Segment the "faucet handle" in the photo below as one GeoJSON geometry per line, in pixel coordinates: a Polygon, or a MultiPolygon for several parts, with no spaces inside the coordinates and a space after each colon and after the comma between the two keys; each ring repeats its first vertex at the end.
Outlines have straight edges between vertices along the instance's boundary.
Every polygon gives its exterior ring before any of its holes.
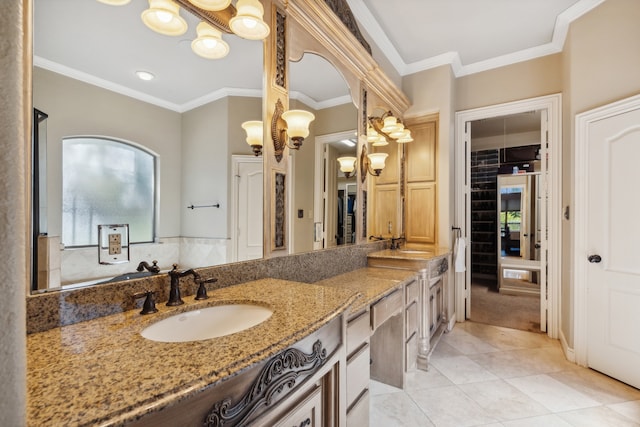
{"type": "Polygon", "coordinates": [[[195,299],[196,300],[201,300],[208,299],[207,291],[205,285],[207,283],[212,283],[217,282],[217,278],[201,279],[197,278],[196,281],[199,285],[195,299]]]}
{"type": "Polygon", "coordinates": [[[139,313],[143,315],[150,314],[157,312],[158,310],[155,305],[155,292],[150,290],[145,291],[133,294],[134,300],[140,298],[145,297],[143,305],[143,309],[139,313]]]}

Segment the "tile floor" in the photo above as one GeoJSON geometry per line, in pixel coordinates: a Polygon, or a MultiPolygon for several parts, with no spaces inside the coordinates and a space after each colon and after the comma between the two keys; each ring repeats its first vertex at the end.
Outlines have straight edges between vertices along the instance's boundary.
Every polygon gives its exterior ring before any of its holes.
{"type": "Polygon", "coordinates": [[[549,339],[546,335],[471,322],[457,323],[453,330],[443,336],[432,356],[430,371],[416,371],[408,374],[406,390],[371,381],[370,427],[416,426],[459,427],[467,426],[544,427],[566,426],[592,427],[609,426],[613,427],[640,426],[640,391],[589,369],[580,367],[566,360],[558,341],[549,339]]]}

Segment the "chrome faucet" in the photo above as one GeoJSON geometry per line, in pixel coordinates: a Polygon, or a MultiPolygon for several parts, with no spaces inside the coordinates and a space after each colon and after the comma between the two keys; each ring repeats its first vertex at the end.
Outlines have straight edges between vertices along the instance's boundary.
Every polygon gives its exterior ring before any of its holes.
{"type": "Polygon", "coordinates": [[[394,250],[396,249],[400,249],[400,244],[405,241],[405,237],[401,236],[397,238],[392,237],[391,240],[391,245],[390,249],[394,250]]]}
{"type": "Polygon", "coordinates": [[[150,265],[145,261],[140,262],[136,270],[139,272],[141,272],[146,269],[148,271],[152,273],[159,273],[160,269],[160,268],[157,264],[158,260],[153,260],[151,265],[150,265]]]}
{"type": "Polygon", "coordinates": [[[168,306],[176,306],[184,304],[184,302],[181,298],[179,284],[179,280],[180,278],[191,274],[196,282],[200,282],[200,277],[198,273],[192,269],[190,269],[180,272],[177,264],[173,264],[173,269],[168,273],[170,277],[171,281],[169,298],[166,304],[168,306]]]}

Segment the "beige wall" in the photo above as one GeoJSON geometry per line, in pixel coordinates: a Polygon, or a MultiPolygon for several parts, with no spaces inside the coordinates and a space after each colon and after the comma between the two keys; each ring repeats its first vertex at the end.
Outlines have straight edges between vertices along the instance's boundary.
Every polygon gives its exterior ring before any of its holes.
{"type": "MultiPolygon", "coordinates": [[[[563,119],[563,161],[563,206],[573,206],[574,131],[576,114],[637,94],[640,90],[640,80],[637,75],[640,68],[640,4],[637,0],[608,0],[570,25],[570,29],[563,53],[563,69],[562,73],[564,98],[563,119]]],[[[563,263],[561,321],[561,328],[571,348],[574,340],[573,317],[573,223],[571,219],[565,222],[563,236],[563,263]]]]}
{"type": "Polygon", "coordinates": [[[294,163],[293,176],[294,174],[292,203],[293,213],[291,218],[293,246],[296,253],[311,251],[313,246],[314,175],[315,139],[318,136],[357,129],[357,108],[351,103],[315,111],[298,101],[291,100],[290,109],[302,108],[312,111],[316,117],[310,127],[310,134],[305,140],[301,149],[297,152],[293,151],[294,163]],[[303,218],[297,218],[297,209],[303,209],[303,218]]]}
{"type": "Polygon", "coordinates": [[[459,111],[518,100],[562,92],[562,80],[561,76],[562,58],[560,54],[555,54],[474,74],[456,79],[455,111],[459,111]]]}
{"type": "Polygon", "coordinates": [[[33,81],[33,106],[50,115],[47,121],[48,158],[47,183],[49,235],[59,236],[61,232],[62,156],[62,139],[71,136],[90,135],[111,137],[135,143],[153,151],[160,158],[160,185],[161,191],[165,196],[160,199],[160,220],[158,232],[159,237],[171,237],[180,235],[180,209],[174,200],[179,199],[181,178],[181,114],[159,107],[46,70],[34,66],[33,81]]]}

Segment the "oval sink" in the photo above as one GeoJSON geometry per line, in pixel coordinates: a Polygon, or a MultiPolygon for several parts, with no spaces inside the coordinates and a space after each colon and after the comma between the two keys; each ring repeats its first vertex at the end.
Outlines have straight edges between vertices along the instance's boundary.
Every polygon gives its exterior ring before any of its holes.
{"type": "Polygon", "coordinates": [[[274,312],[268,308],[256,305],[244,304],[230,304],[204,308],[177,314],[150,325],[141,332],[142,336],[150,340],[162,342],[183,342],[204,340],[228,335],[242,331],[261,323],[270,318],[274,312]]]}

